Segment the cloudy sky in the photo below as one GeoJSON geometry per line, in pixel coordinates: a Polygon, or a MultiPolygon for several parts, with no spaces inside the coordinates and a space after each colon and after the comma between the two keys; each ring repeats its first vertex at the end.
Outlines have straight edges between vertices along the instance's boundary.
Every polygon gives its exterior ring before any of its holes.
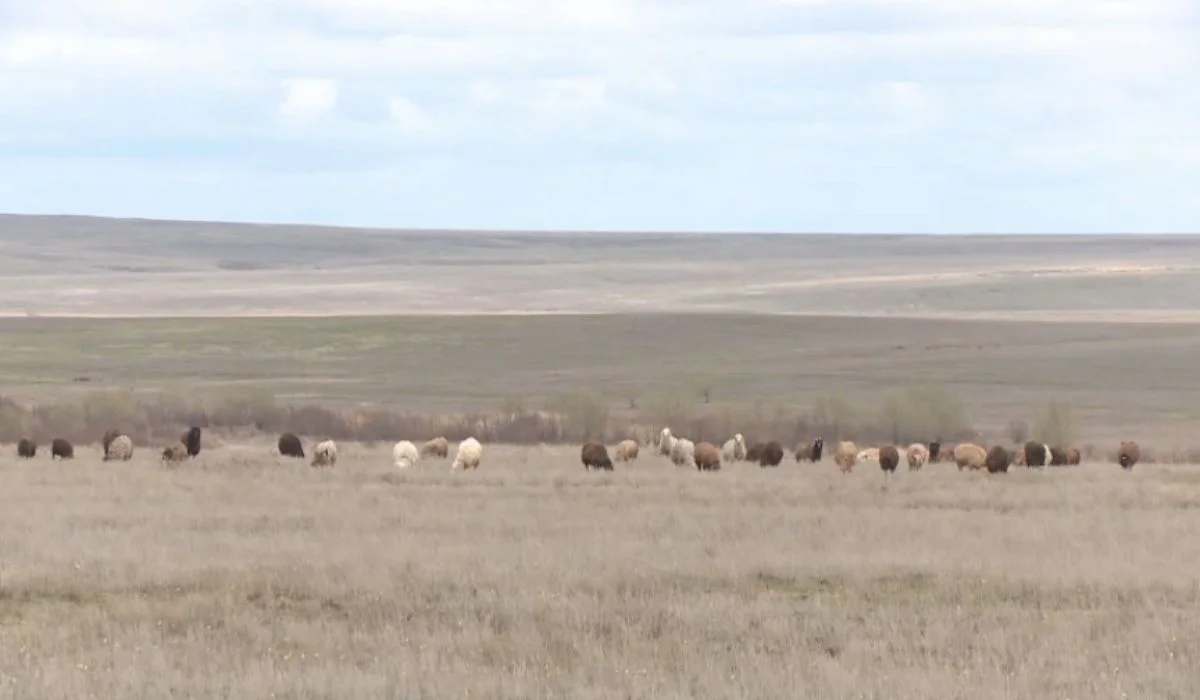
{"type": "Polygon", "coordinates": [[[0,0],[0,211],[426,227],[817,231],[1200,231],[1200,3],[1188,0],[257,0],[0,0]]]}

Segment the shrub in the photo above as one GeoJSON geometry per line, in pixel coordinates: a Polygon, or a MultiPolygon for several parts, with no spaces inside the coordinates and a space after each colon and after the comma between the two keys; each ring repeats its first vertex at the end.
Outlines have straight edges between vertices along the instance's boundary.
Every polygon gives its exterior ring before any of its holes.
{"type": "Polygon", "coordinates": [[[886,398],[880,412],[876,432],[883,432],[890,441],[901,444],[919,441],[924,442],[936,437],[955,439],[972,432],[966,418],[962,404],[942,388],[926,386],[917,386],[903,389],[893,393],[886,398]]]}
{"type": "Polygon", "coordinates": [[[1040,442],[1051,445],[1067,445],[1073,443],[1077,436],[1077,426],[1073,409],[1068,403],[1051,400],[1039,415],[1033,429],[1034,438],[1040,442]]]}

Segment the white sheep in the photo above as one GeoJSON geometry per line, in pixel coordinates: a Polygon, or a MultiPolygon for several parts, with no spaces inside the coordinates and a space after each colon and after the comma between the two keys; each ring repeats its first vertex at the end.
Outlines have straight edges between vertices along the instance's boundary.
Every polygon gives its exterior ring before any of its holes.
{"type": "Polygon", "coordinates": [[[690,439],[684,438],[676,438],[670,456],[671,461],[676,465],[686,467],[695,468],[696,466],[694,459],[695,444],[690,439]]]}
{"type": "Polygon", "coordinates": [[[452,471],[460,469],[477,469],[481,460],[482,452],[482,445],[474,437],[470,437],[460,442],[456,456],[452,464],[452,471]]]}
{"type": "Polygon", "coordinates": [[[404,469],[414,466],[418,460],[418,452],[417,448],[413,442],[406,440],[402,440],[395,443],[393,450],[394,467],[404,469]]]}
{"type": "Polygon", "coordinates": [[[722,449],[722,459],[726,462],[740,461],[745,459],[746,455],[746,447],[744,437],[741,433],[736,433],[733,438],[725,442],[722,449]]]}
{"type": "Polygon", "coordinates": [[[872,447],[861,450],[857,455],[855,460],[858,462],[879,462],[879,449],[876,447],[872,447]]]}
{"type": "Polygon", "coordinates": [[[133,453],[133,444],[131,439],[128,435],[120,434],[111,441],[103,458],[104,461],[114,460],[129,461],[133,453]]]}
{"type": "Polygon", "coordinates": [[[669,427],[664,427],[659,435],[658,442],[658,449],[660,454],[666,456],[671,456],[675,448],[678,439],[673,436],[669,427]]]}
{"type": "Polygon", "coordinates": [[[336,443],[331,439],[319,442],[314,448],[311,466],[316,467],[331,467],[335,465],[337,460],[337,450],[336,443]]]}
{"type": "Polygon", "coordinates": [[[921,443],[913,443],[906,449],[906,456],[910,471],[915,471],[919,470],[928,462],[929,456],[929,450],[927,446],[921,443]]]}

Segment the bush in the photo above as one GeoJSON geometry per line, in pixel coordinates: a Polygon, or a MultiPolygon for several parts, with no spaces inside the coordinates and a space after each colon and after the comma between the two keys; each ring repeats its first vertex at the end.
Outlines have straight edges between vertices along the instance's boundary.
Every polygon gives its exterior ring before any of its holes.
{"type": "Polygon", "coordinates": [[[881,409],[876,430],[885,434],[887,440],[897,444],[907,444],[913,442],[924,442],[940,437],[955,439],[971,432],[962,404],[945,390],[936,387],[919,386],[906,388],[888,395],[881,409]]]}
{"type": "Polygon", "coordinates": [[[1034,438],[1040,442],[1054,446],[1065,446],[1073,443],[1077,437],[1077,425],[1073,409],[1068,403],[1052,400],[1039,415],[1033,430],[1034,438]]]}

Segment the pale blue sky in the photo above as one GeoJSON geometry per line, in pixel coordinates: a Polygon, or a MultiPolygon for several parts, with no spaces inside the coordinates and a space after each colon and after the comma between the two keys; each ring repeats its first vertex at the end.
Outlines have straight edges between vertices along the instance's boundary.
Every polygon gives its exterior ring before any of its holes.
{"type": "Polygon", "coordinates": [[[0,0],[0,211],[423,227],[821,231],[1200,231],[1200,1],[1169,0],[275,0],[0,0]]]}

